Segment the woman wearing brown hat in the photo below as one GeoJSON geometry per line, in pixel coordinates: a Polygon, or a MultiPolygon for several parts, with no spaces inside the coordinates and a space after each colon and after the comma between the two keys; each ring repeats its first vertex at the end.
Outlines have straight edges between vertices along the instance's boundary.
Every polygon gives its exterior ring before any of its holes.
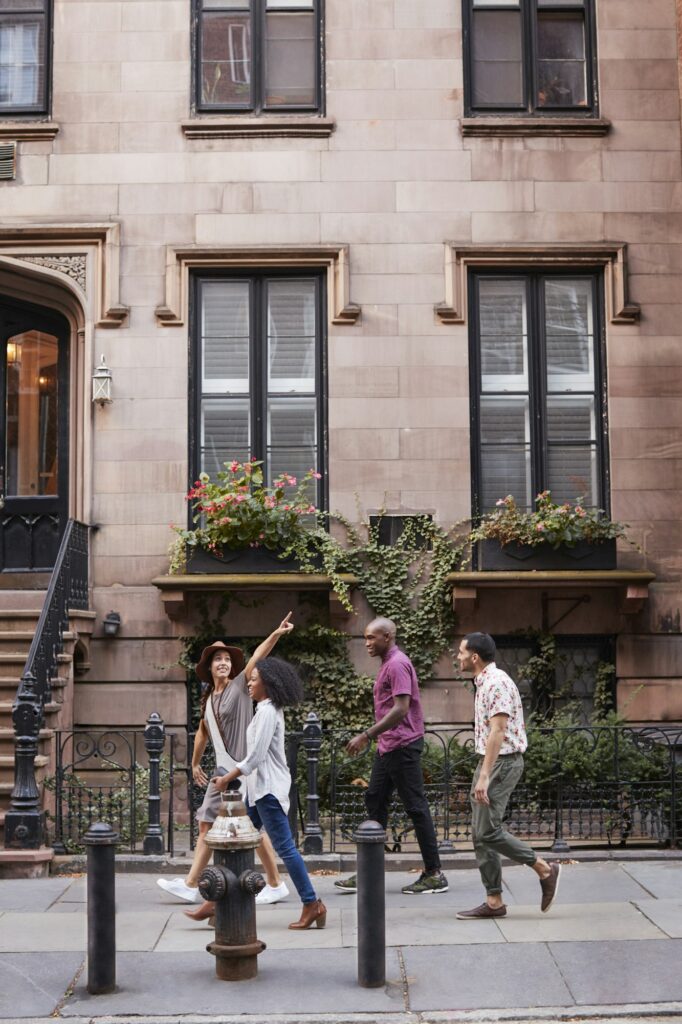
{"type": "MultiPolygon", "coordinates": [[[[294,629],[290,612],[276,629],[259,645],[245,667],[245,656],[240,648],[227,646],[221,641],[216,641],[204,649],[195,670],[199,679],[208,685],[201,696],[201,720],[195,738],[192,759],[192,776],[197,785],[208,786],[204,799],[197,813],[199,832],[192,865],[186,879],[157,879],[158,885],[172,895],[189,902],[199,902],[198,881],[211,856],[211,850],[204,842],[204,837],[217,817],[221,799],[219,790],[208,779],[200,763],[209,738],[213,744],[218,767],[229,770],[246,755],[246,732],[253,716],[253,707],[246,683],[255,664],[271,652],[281,637],[294,629]]],[[[257,851],[267,877],[267,886],[256,898],[258,903],[274,903],[285,898],[290,891],[279,875],[271,842],[265,832],[257,851]]]]}

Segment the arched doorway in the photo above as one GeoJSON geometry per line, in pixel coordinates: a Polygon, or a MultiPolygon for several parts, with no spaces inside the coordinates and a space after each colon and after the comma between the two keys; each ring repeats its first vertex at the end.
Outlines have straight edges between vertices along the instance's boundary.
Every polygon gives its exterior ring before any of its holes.
{"type": "Polygon", "coordinates": [[[48,571],[54,564],[69,511],[69,361],[70,327],[65,317],[54,311],[0,293],[0,504],[0,572],[48,571]]]}

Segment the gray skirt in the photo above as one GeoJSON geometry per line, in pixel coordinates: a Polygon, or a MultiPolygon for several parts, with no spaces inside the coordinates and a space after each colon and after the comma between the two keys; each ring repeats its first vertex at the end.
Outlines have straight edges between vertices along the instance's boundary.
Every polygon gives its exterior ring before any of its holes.
{"type": "Polygon", "coordinates": [[[202,803],[196,813],[196,820],[200,822],[207,822],[212,823],[216,820],[221,803],[221,794],[216,788],[210,780],[202,803]]]}

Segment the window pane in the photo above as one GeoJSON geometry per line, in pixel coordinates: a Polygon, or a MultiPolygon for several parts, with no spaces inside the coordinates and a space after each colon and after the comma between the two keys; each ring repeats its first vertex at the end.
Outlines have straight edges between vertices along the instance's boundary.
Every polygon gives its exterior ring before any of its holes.
{"type": "Polygon", "coordinates": [[[592,282],[584,280],[555,279],[544,281],[545,324],[547,356],[547,381],[549,390],[593,390],[595,385],[593,297],[592,282]]]}
{"type": "Polygon", "coordinates": [[[7,16],[0,19],[0,108],[25,107],[35,107],[43,104],[45,62],[43,18],[38,20],[27,16],[14,18],[7,16]]]}
{"type": "Polygon", "coordinates": [[[527,398],[517,397],[511,398],[486,397],[481,400],[481,439],[483,443],[494,442],[502,443],[529,442],[529,403],[527,398]]]}
{"type": "Polygon", "coordinates": [[[585,51],[584,16],[581,12],[571,13],[546,13],[538,12],[538,106],[566,107],[585,106],[587,102],[585,51]]]}
{"type": "Polygon", "coordinates": [[[520,505],[527,505],[530,501],[530,448],[529,403],[527,398],[500,398],[486,397],[481,401],[480,422],[482,485],[481,498],[484,510],[493,508],[499,498],[512,493],[520,505]]]}
{"type": "Polygon", "coordinates": [[[224,463],[235,459],[242,462],[250,458],[249,411],[249,400],[207,399],[202,402],[200,453],[201,470],[213,475],[223,468],[224,463]]]}
{"type": "Polygon", "coordinates": [[[37,331],[30,331],[9,339],[6,348],[7,394],[6,399],[6,487],[8,495],[25,496],[57,495],[58,491],[58,378],[57,374],[58,342],[57,337],[37,331]]]}
{"type": "Polygon", "coordinates": [[[266,5],[268,10],[277,9],[293,8],[314,10],[314,0],[267,0],[266,5]]]}
{"type": "Polygon", "coordinates": [[[579,496],[588,507],[598,504],[597,496],[599,492],[597,481],[597,452],[595,446],[560,446],[549,444],[547,458],[547,487],[552,491],[552,500],[558,503],[573,502],[579,496]]]}
{"type": "Polygon", "coordinates": [[[550,441],[583,440],[595,440],[596,428],[594,410],[595,401],[593,397],[581,396],[562,396],[548,396],[547,403],[547,436],[550,441]]]}
{"type": "Polygon", "coordinates": [[[206,392],[247,391],[249,384],[249,314],[250,286],[248,281],[217,281],[202,283],[202,390],[206,392]]]}
{"type": "Polygon", "coordinates": [[[266,90],[265,102],[270,106],[297,105],[313,106],[316,101],[316,54],[317,48],[315,15],[306,13],[267,14],[266,23],[266,57],[265,62],[266,90]]]}
{"type": "Polygon", "coordinates": [[[202,60],[201,69],[201,103],[212,105],[249,106],[251,101],[251,21],[249,15],[215,14],[203,15],[201,29],[202,60]]]}
{"type": "Polygon", "coordinates": [[[41,13],[45,11],[47,0],[0,0],[0,14],[4,11],[19,12],[25,12],[27,11],[41,13]]]}
{"type": "Polygon", "coordinates": [[[268,283],[268,342],[269,364],[268,391],[294,391],[313,392],[315,388],[316,314],[316,286],[314,281],[291,280],[268,283]]]}
{"type": "Polygon", "coordinates": [[[528,377],[527,352],[527,309],[526,286],[524,281],[504,279],[479,279],[479,309],[482,387],[484,391],[499,390],[526,390],[528,377]]]}
{"type": "Polygon", "coordinates": [[[247,10],[251,10],[251,0],[202,0],[202,5],[204,10],[212,9],[247,10]]]}
{"type": "Polygon", "coordinates": [[[495,7],[506,7],[519,8],[520,6],[519,0],[473,0],[473,8],[482,8],[494,6],[495,7]]]}
{"type": "MultiPolygon", "coordinates": [[[[292,474],[299,480],[310,469],[316,467],[318,462],[317,447],[317,419],[316,402],[314,398],[298,399],[273,398],[268,400],[268,432],[267,436],[268,452],[268,479],[271,481],[284,472],[292,474]]],[[[315,501],[315,488],[311,482],[311,501],[315,501]]]]}
{"type": "Polygon", "coordinates": [[[473,105],[494,105],[503,106],[518,105],[523,102],[521,13],[517,10],[502,11],[479,11],[473,13],[473,62],[472,66],[473,80],[473,105]]]}

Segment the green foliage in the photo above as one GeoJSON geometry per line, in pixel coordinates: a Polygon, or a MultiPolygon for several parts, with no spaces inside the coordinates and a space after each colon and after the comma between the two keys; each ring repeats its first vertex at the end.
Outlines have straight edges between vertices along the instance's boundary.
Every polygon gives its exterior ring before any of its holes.
{"type": "Polygon", "coordinates": [[[573,547],[579,541],[583,540],[594,543],[626,536],[626,525],[607,518],[604,510],[583,507],[583,498],[576,498],[574,503],[557,504],[551,501],[551,491],[544,491],[536,496],[536,511],[520,510],[511,494],[497,501],[497,510],[484,516],[470,534],[471,541],[491,539],[498,540],[502,546],[511,543],[535,546],[545,543],[556,549],[562,546],[573,547]]]}

